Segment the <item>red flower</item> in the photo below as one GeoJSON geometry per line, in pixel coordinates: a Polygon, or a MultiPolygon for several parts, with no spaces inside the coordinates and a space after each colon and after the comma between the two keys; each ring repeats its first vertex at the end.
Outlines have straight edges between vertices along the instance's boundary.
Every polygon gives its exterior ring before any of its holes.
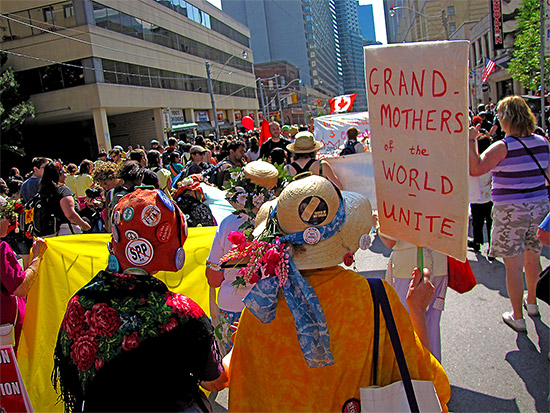
{"type": "Polygon", "coordinates": [[[261,276],[258,271],[257,273],[253,274],[248,280],[250,284],[254,284],[258,282],[261,278],[261,276]]]}
{"type": "Polygon", "coordinates": [[[169,293],[167,300],[167,305],[174,307],[172,311],[180,316],[184,316],[196,318],[202,316],[204,313],[200,306],[191,299],[180,294],[174,293],[169,293]]]}
{"type": "Polygon", "coordinates": [[[14,209],[15,212],[19,214],[23,212],[24,210],[24,205],[18,202],[15,202],[14,209]]]}
{"type": "Polygon", "coordinates": [[[246,242],[246,237],[242,232],[236,231],[232,231],[234,232],[230,232],[228,236],[228,240],[233,244],[238,246],[246,242]]]}
{"type": "Polygon", "coordinates": [[[132,349],[134,349],[138,347],[140,342],[140,339],[137,332],[132,332],[129,336],[125,336],[123,340],[122,346],[124,350],[128,351],[132,349]]]}
{"type": "Polygon", "coordinates": [[[104,357],[102,357],[100,358],[95,360],[95,369],[97,370],[101,369],[104,365],[105,362],[104,357]]]}
{"type": "Polygon", "coordinates": [[[281,258],[281,254],[279,252],[276,248],[270,248],[266,253],[264,257],[266,263],[265,268],[265,273],[270,276],[275,275],[275,270],[276,268],[279,264],[281,258]]]}
{"type": "Polygon", "coordinates": [[[168,332],[177,327],[178,323],[176,319],[172,318],[171,317],[169,321],[167,324],[158,326],[163,333],[168,332]]]}
{"type": "Polygon", "coordinates": [[[63,328],[67,333],[70,339],[74,339],[80,335],[85,329],[84,322],[84,318],[85,310],[83,306],[78,302],[79,296],[75,296],[70,299],[67,309],[63,322],[63,328]]]}
{"type": "Polygon", "coordinates": [[[74,342],[71,348],[71,359],[80,371],[85,371],[94,365],[97,356],[98,346],[95,339],[95,335],[90,332],[86,332],[78,337],[74,342]]]}
{"type": "Polygon", "coordinates": [[[91,310],[86,311],[85,315],[87,323],[90,325],[90,330],[99,336],[106,336],[108,337],[113,336],[120,326],[121,325],[121,321],[117,311],[104,303],[98,303],[93,305],[91,310]]]}

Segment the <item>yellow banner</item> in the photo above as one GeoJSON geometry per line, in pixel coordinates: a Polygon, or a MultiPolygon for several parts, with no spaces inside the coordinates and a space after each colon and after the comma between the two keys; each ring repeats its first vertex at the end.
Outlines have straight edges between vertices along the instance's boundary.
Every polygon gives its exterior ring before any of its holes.
{"type": "MultiPolygon", "coordinates": [[[[69,299],[100,271],[106,268],[108,257],[107,243],[111,238],[111,234],[84,234],[47,239],[48,247],[39,270],[39,276],[28,297],[24,324],[17,357],[21,373],[35,411],[64,411],[63,403],[56,404],[58,396],[54,390],[51,381],[51,375],[53,368],[53,353],[59,328],[69,299]]],[[[189,235],[184,246],[186,257],[183,269],[176,273],[170,272],[159,272],[155,276],[165,282],[170,290],[188,296],[196,302],[209,314],[209,288],[205,275],[205,263],[217,227],[189,228],[189,235]]]]}

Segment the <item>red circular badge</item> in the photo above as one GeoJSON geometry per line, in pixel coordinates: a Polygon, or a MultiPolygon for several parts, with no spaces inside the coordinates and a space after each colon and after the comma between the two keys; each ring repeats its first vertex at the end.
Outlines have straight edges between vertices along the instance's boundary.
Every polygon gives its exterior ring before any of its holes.
{"type": "Polygon", "coordinates": [[[172,238],[173,234],[173,227],[167,222],[163,222],[157,227],[156,232],[156,236],[158,240],[162,243],[166,243],[167,242],[172,238]]]}
{"type": "Polygon", "coordinates": [[[360,413],[361,411],[361,407],[360,402],[359,400],[355,398],[351,398],[346,401],[343,406],[342,411],[344,413],[360,413]]]}
{"type": "Polygon", "coordinates": [[[350,266],[353,264],[354,260],[353,254],[351,252],[347,252],[344,256],[344,263],[346,266],[350,266]]]}

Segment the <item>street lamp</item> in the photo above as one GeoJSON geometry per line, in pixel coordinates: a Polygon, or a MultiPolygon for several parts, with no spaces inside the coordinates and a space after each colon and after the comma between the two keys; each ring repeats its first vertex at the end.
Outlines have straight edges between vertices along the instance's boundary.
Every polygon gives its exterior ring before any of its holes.
{"type": "MultiPolygon", "coordinates": [[[[413,8],[405,6],[401,6],[395,7],[392,4],[389,10],[390,17],[395,17],[396,13],[396,10],[402,9],[411,11],[417,15],[421,16],[427,19],[428,22],[432,24],[438,29],[440,28],[430,19],[436,18],[440,18],[444,29],[440,32],[444,34],[446,40],[448,38],[447,25],[447,17],[444,10],[442,10],[441,15],[428,15],[421,12],[413,8]]],[[[414,19],[411,19],[409,26],[403,36],[403,41],[404,41],[413,25],[414,19]]]]}
{"type": "MultiPolygon", "coordinates": [[[[216,136],[216,140],[219,140],[220,136],[220,131],[216,108],[212,82],[210,66],[210,62],[206,61],[205,64],[206,66],[207,80],[211,101],[213,113],[215,124],[216,136]]],[[[235,55],[231,55],[226,61],[223,65],[218,76],[215,80],[217,80],[219,76],[225,67],[233,57],[237,57],[235,55]]],[[[248,53],[243,49],[242,56],[243,59],[247,59],[248,53]]]]}

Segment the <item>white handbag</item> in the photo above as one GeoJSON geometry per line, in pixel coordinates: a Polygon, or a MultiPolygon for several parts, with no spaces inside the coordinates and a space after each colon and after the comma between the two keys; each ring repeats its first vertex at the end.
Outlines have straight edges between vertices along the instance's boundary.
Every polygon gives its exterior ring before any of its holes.
{"type": "Polygon", "coordinates": [[[17,314],[18,310],[16,308],[16,314],[15,319],[13,324],[9,323],[0,325],[0,346],[5,346],[10,345],[15,348],[15,326],[17,319],[17,314]]]}
{"type": "Polygon", "coordinates": [[[402,380],[383,387],[373,386],[360,389],[361,407],[361,412],[438,412],[442,411],[436,391],[431,381],[411,380],[391,309],[382,281],[378,279],[368,279],[371,289],[374,305],[374,325],[375,331],[374,335],[373,366],[373,384],[377,383],[377,373],[379,344],[380,308],[386,321],[386,325],[392,344],[401,375],[402,380]]]}

